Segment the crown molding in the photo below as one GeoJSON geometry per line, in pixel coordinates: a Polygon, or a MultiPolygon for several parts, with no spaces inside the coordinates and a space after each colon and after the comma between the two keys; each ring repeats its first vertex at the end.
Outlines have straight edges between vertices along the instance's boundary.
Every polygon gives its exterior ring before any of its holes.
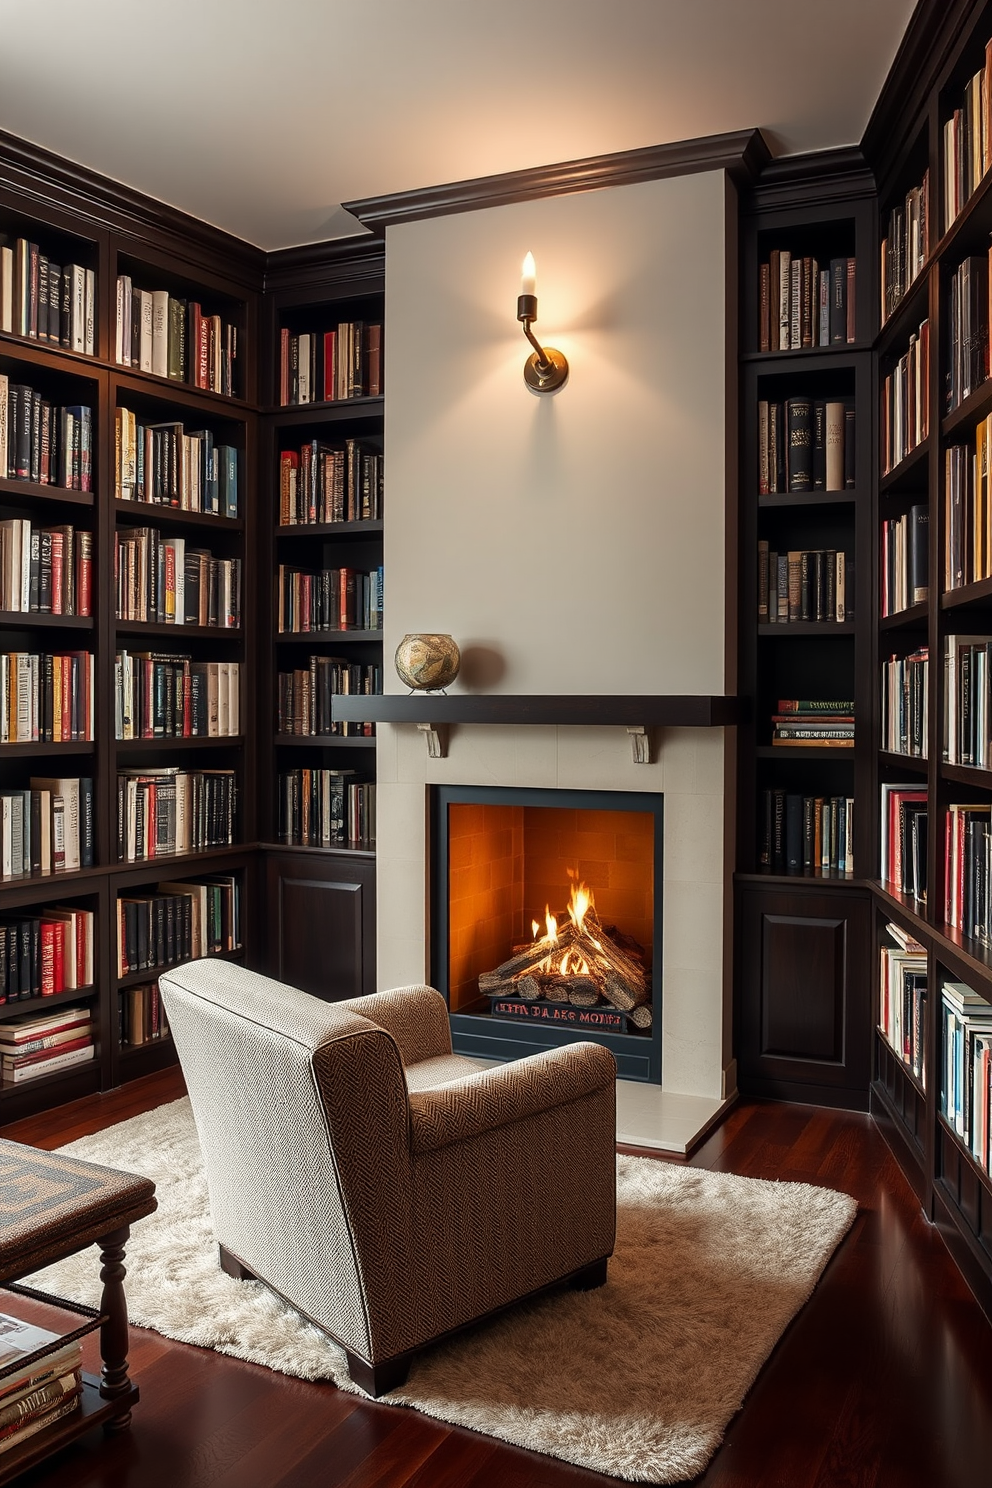
{"type": "Polygon", "coordinates": [[[385,271],[385,247],[381,238],[366,231],[345,237],[271,251],[266,256],[263,287],[266,292],[312,290],[328,287],[337,292],[372,293],[382,290],[385,271]]]}
{"type": "Polygon", "coordinates": [[[577,193],[679,175],[724,169],[738,185],[747,185],[758,176],[771,154],[759,130],[744,130],[594,157],[347,202],[343,204],[366,228],[381,235],[389,225],[554,196],[577,193]]]}
{"type": "Polygon", "coordinates": [[[796,207],[828,203],[837,200],[848,201],[860,197],[873,198],[876,191],[875,178],[860,148],[853,146],[771,159],[750,191],[744,209],[765,211],[779,207],[796,207]]]}

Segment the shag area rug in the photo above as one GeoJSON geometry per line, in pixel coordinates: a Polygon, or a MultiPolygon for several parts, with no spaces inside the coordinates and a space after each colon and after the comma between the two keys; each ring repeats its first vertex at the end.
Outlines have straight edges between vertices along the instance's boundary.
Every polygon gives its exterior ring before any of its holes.
{"type": "MultiPolygon", "coordinates": [[[[857,1210],[853,1198],[809,1185],[749,1180],[649,1159],[618,1157],[618,1235],[607,1286],[589,1293],[559,1291],[417,1357],[406,1386],[386,1400],[621,1479],[674,1483],[701,1473],[781,1333],[808,1297],[857,1210]]],[[[342,1351],[259,1284],[231,1279],[219,1267],[199,1146],[188,1100],[184,1099],[64,1147],[76,1156],[146,1175],[157,1183],[158,1212],[136,1224],[129,1243],[127,1293],[131,1321],[176,1340],[213,1349],[308,1380],[329,1380],[353,1392],[342,1351]]],[[[79,1302],[97,1304],[99,1285],[91,1257],[85,1253],[39,1272],[33,1283],[79,1302]]]]}

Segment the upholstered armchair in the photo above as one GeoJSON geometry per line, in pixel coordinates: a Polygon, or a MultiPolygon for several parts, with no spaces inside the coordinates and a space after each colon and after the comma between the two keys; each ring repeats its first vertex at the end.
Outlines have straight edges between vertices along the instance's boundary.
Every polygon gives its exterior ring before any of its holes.
{"type": "Polygon", "coordinates": [[[160,987],[190,1095],[206,1167],[215,1234],[226,1271],[263,1281],[343,1346],[353,1380],[375,1397],[404,1382],[412,1354],[430,1343],[557,1281],[589,1287],[603,1283],[615,1233],[615,1065],[609,1052],[594,1044],[577,1044],[481,1071],[470,1061],[452,1054],[447,1008],[439,993],[423,985],[332,1004],[221,960],[195,961],[161,975],[160,987]]]}

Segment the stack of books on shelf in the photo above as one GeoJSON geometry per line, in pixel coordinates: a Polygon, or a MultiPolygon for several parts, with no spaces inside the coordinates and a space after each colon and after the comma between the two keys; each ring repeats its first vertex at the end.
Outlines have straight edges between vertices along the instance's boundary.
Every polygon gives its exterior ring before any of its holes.
{"type": "Polygon", "coordinates": [[[29,519],[12,518],[0,521],[0,611],[88,616],[92,613],[92,532],[75,530],[71,525],[35,528],[29,519]]]}
{"type": "Polygon", "coordinates": [[[771,551],[768,540],[758,540],[758,623],[821,622],[840,623],[853,618],[854,579],[853,556],[841,550],[791,550],[786,553],[771,551]]]}
{"type": "Polygon", "coordinates": [[[46,778],[34,777],[27,788],[6,787],[0,791],[0,859],[3,879],[39,874],[71,872],[93,866],[94,834],[93,778],[46,778]]]}
{"type": "Polygon", "coordinates": [[[948,924],[984,945],[992,945],[992,894],[990,890],[990,873],[992,869],[992,830],[990,826],[990,805],[953,803],[948,806],[945,822],[945,919],[948,924]]]}
{"type": "Polygon", "coordinates": [[[47,654],[0,652],[0,743],[46,742],[55,743],[90,741],[94,738],[93,654],[83,652],[47,654]]]}
{"type": "Polygon", "coordinates": [[[91,407],[79,404],[63,406],[52,403],[26,384],[11,383],[7,375],[0,372],[0,477],[88,492],[93,489],[93,421],[91,407]]]}
{"type": "Polygon", "coordinates": [[[811,747],[854,748],[854,701],[845,700],[778,699],[778,710],[772,717],[772,744],[790,747],[811,747]]]}
{"type": "Polygon", "coordinates": [[[769,260],[759,265],[759,350],[775,352],[853,343],[856,339],[856,260],[852,257],[835,257],[822,266],[813,256],[794,254],[785,249],[771,250],[769,260]]]}
{"type": "Polygon", "coordinates": [[[161,505],[235,519],[238,515],[238,449],[233,445],[216,443],[211,430],[188,431],[178,422],[143,424],[126,408],[116,409],[115,499],[161,505]]]}
{"type": "Polygon", "coordinates": [[[49,1013],[21,1017],[0,1023],[0,1078],[5,1086],[25,1083],[90,1062],[95,1058],[94,1029],[90,1009],[84,1006],[61,1007],[49,1013]]]}
{"type": "Polygon", "coordinates": [[[122,1046],[139,1047],[168,1036],[169,1028],[166,1013],[160,997],[159,987],[157,981],[123,989],[120,994],[120,1020],[119,1035],[122,1046]]]}
{"type": "Polygon", "coordinates": [[[32,915],[13,917],[0,921],[0,1004],[56,995],[91,986],[94,980],[94,912],[74,906],[49,906],[32,915]]]}
{"type": "Polygon", "coordinates": [[[383,459],[381,452],[355,439],[347,439],[342,447],[335,447],[313,439],[298,451],[285,450],[280,453],[280,493],[279,522],[280,526],[382,519],[383,459]]]}
{"type": "Polygon", "coordinates": [[[382,566],[367,573],[351,568],[329,569],[313,572],[280,564],[278,572],[278,628],[280,633],[300,633],[327,630],[378,630],[382,628],[382,566]]]}
{"type": "Polygon", "coordinates": [[[278,674],[278,730],[281,735],[308,736],[370,736],[374,734],[374,723],[338,722],[331,720],[331,698],[336,695],[380,695],[382,690],[381,668],[375,664],[352,663],[343,658],[312,655],[306,668],[278,674]]]}
{"type": "Polygon", "coordinates": [[[944,455],[945,479],[945,547],[944,580],[945,589],[951,590],[992,576],[992,494],[990,490],[990,456],[992,452],[992,414],[977,424],[973,448],[959,443],[948,447],[944,455]]]}
{"type": "Polygon", "coordinates": [[[992,649],[992,637],[950,635],[945,638],[944,739],[944,757],[948,763],[973,766],[982,769],[992,768],[992,649]]]}
{"type": "Polygon", "coordinates": [[[992,269],[992,252],[984,257],[970,256],[963,260],[950,279],[948,305],[948,367],[946,377],[946,412],[952,412],[989,377],[989,276],[992,269]]]}
{"type": "Polygon", "coordinates": [[[923,759],[927,757],[928,722],[929,718],[928,687],[929,668],[928,648],[923,647],[908,656],[893,656],[882,666],[880,743],[883,750],[923,759]]]}
{"type": "Polygon", "coordinates": [[[81,1392],[82,1351],[80,1341],[65,1342],[63,1335],[25,1323],[11,1315],[0,1314],[0,1454],[13,1450],[65,1417],[78,1411],[81,1392]]]}
{"type": "Polygon", "coordinates": [[[240,948],[240,884],[233,875],[218,875],[196,882],[161,882],[153,894],[121,895],[117,901],[117,974],[120,978],[139,971],[172,965],[240,948]]]}
{"type": "Polygon", "coordinates": [[[921,272],[927,256],[929,217],[929,170],[925,170],[921,185],[912,188],[907,194],[905,200],[890,210],[887,232],[881,243],[881,319],[884,324],[921,272]]]}
{"type": "Polygon", "coordinates": [[[318,847],[353,847],[370,848],[375,846],[375,784],[355,779],[355,771],[302,768],[279,775],[279,841],[284,844],[318,847]]]}
{"type": "Polygon", "coordinates": [[[922,903],[926,903],[927,885],[927,792],[917,783],[883,783],[880,788],[881,799],[880,848],[880,876],[888,885],[922,903]]]}
{"type": "Polygon", "coordinates": [[[237,787],[234,769],[188,771],[174,766],[151,769],[133,769],[117,771],[117,858],[129,862],[145,861],[164,856],[182,855],[230,845],[234,842],[237,787]]]}
{"type": "Polygon", "coordinates": [[[927,960],[925,948],[898,925],[890,922],[885,928],[897,945],[881,945],[879,1027],[889,1046],[925,1087],[926,1043],[927,960]]]}
{"type": "Polygon", "coordinates": [[[881,537],[882,557],[880,596],[880,611],[883,619],[929,600],[928,574],[929,510],[927,504],[914,504],[905,515],[883,521],[881,537]]]}
{"type": "Polygon", "coordinates": [[[992,1090],[992,1005],[965,983],[945,982],[941,988],[941,1024],[942,1040],[940,1112],[985,1173],[992,1172],[990,1164],[990,1094],[992,1090]]]}
{"type": "Polygon", "coordinates": [[[966,82],[963,99],[943,125],[944,233],[948,230],[980,183],[992,159],[992,125],[989,102],[989,80],[992,73],[992,41],[986,47],[984,66],[966,82]]]}
{"type": "Polygon", "coordinates": [[[853,876],[853,798],[812,796],[774,788],[760,792],[759,807],[759,866],[762,870],[780,874],[812,876],[853,876]]]}
{"type": "Polygon", "coordinates": [[[114,562],[118,620],[238,629],[241,623],[241,558],[218,558],[206,549],[188,547],[184,538],[164,534],[151,527],[121,528],[115,534],[114,562]]]}
{"type": "Polygon", "coordinates": [[[296,406],[316,402],[380,396],[382,391],[382,324],[355,321],[339,323],[336,328],[321,332],[295,333],[284,327],[280,331],[279,402],[281,406],[296,406]]]}
{"type": "Polygon", "coordinates": [[[925,319],[909,339],[909,348],[889,374],[884,378],[882,404],[882,431],[883,475],[890,473],[929,436],[929,321],[925,319]]]}
{"type": "Polygon", "coordinates": [[[12,238],[0,233],[0,331],[36,340],[87,355],[95,355],[96,278],[95,271],[73,263],[62,266],[40,251],[39,246],[22,237],[12,238]]]}
{"type": "Polygon", "coordinates": [[[115,657],[115,738],[120,739],[235,737],[241,733],[240,686],[241,663],[236,661],[197,662],[187,655],[121,651],[115,657]]]}
{"type": "Polygon", "coordinates": [[[118,364],[229,396],[234,396],[238,342],[237,326],[223,322],[221,315],[204,315],[201,303],[172,296],[166,291],[135,288],[129,275],[120,275],[117,281],[115,357],[118,364]]]}
{"type": "Polygon", "coordinates": [[[853,402],[795,396],[780,402],[758,400],[758,421],[759,495],[785,492],[837,491],[854,488],[856,483],[855,411],[853,402]]]}

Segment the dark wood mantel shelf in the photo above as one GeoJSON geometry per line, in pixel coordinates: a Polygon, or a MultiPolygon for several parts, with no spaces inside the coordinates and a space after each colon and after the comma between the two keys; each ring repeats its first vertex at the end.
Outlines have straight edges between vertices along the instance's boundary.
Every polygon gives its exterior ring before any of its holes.
{"type": "Polygon", "coordinates": [[[730,695],[645,695],[637,696],[537,695],[413,693],[409,695],[375,696],[335,696],[332,700],[332,718],[337,721],[366,721],[414,724],[424,732],[431,757],[442,757],[445,751],[440,729],[450,724],[507,725],[619,726],[630,733],[635,762],[649,762],[648,728],[721,727],[736,724],[740,717],[740,699],[730,695]]]}

